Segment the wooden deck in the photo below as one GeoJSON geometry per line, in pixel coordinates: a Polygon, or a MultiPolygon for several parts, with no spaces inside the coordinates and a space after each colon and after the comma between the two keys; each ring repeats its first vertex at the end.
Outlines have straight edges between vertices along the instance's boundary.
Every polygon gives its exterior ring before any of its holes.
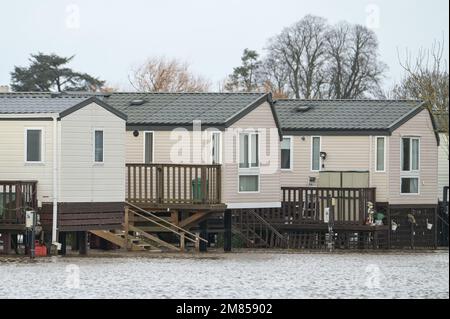
{"type": "Polygon", "coordinates": [[[145,209],[163,209],[204,210],[221,210],[225,209],[225,205],[221,201],[221,178],[221,165],[202,165],[180,164],[127,164],[127,192],[126,201],[145,209]]]}
{"type": "Polygon", "coordinates": [[[25,227],[25,211],[28,209],[37,210],[37,181],[0,181],[0,231],[14,232],[23,230],[25,227]]]}
{"type": "Polygon", "coordinates": [[[282,187],[283,199],[281,213],[265,217],[272,223],[279,225],[317,225],[324,224],[325,208],[332,208],[333,225],[360,226],[366,226],[368,206],[369,202],[375,205],[376,199],[376,188],[343,188],[293,187],[282,187]]]}

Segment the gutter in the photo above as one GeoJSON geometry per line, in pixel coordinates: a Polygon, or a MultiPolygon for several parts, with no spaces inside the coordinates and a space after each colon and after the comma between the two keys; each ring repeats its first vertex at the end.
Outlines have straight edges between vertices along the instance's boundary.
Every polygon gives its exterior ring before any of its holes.
{"type": "Polygon", "coordinates": [[[28,119],[41,119],[52,120],[56,115],[59,119],[59,114],[55,113],[40,113],[26,114],[22,113],[18,114],[1,114],[0,112],[0,119],[12,119],[10,120],[19,119],[23,120],[28,119]]]}
{"type": "Polygon", "coordinates": [[[58,133],[57,126],[59,115],[55,115],[53,118],[53,175],[53,202],[52,225],[52,244],[57,246],[59,249],[59,245],[57,241],[57,228],[58,206],[58,188],[57,190],[58,184],[57,182],[58,178],[58,159],[59,157],[57,153],[58,151],[57,143],[58,141],[58,133]]]}

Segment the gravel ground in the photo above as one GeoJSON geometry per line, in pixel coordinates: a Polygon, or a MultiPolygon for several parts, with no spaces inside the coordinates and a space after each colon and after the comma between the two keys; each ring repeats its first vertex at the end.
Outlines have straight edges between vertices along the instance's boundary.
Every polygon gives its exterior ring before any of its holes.
{"type": "Polygon", "coordinates": [[[181,255],[165,255],[151,256],[135,255],[114,257],[106,255],[94,257],[63,257],[42,258],[34,261],[24,258],[12,258],[0,257],[0,298],[445,298],[449,299],[449,251],[438,251],[423,253],[349,253],[341,254],[311,253],[245,252],[229,254],[181,255]]]}

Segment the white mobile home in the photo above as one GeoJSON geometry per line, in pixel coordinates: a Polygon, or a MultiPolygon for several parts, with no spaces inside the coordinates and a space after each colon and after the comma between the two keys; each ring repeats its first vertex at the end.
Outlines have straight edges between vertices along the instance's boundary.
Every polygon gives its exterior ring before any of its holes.
{"type": "Polygon", "coordinates": [[[120,227],[123,220],[125,185],[125,130],[126,116],[95,97],[90,96],[50,94],[0,94],[0,195],[2,199],[0,222],[5,231],[17,224],[22,225],[24,221],[10,210],[27,205],[40,210],[40,221],[44,229],[52,230],[52,241],[57,242],[56,232],[80,231],[120,227]],[[19,196],[21,201],[28,201],[19,204],[19,196]]]}

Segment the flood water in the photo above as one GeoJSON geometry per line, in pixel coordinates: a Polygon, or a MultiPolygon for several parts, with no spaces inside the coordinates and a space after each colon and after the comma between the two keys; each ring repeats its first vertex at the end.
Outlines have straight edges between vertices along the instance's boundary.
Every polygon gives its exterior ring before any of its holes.
{"type": "Polygon", "coordinates": [[[200,256],[168,256],[90,257],[58,257],[38,259],[34,262],[24,259],[0,257],[0,298],[449,298],[449,259],[448,250],[428,253],[411,253],[365,254],[351,253],[340,254],[312,253],[267,253],[251,252],[227,254],[218,254],[210,253],[200,256]]]}

